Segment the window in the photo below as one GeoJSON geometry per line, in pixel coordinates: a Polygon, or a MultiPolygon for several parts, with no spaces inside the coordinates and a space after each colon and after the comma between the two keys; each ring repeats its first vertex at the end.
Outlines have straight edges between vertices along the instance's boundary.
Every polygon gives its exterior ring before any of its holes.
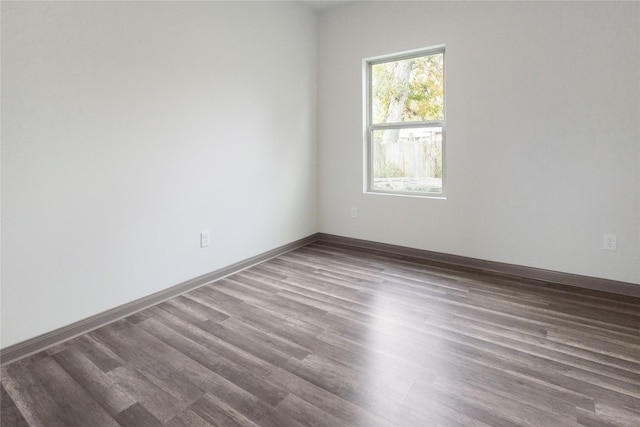
{"type": "Polygon", "coordinates": [[[366,151],[366,192],[444,197],[445,193],[444,176],[445,122],[444,46],[371,59],[364,61],[366,85],[365,95],[366,151]]]}

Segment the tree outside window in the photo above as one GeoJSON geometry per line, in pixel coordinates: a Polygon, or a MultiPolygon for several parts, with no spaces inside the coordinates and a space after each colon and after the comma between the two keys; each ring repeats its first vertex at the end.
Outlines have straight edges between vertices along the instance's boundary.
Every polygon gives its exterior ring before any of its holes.
{"type": "Polygon", "coordinates": [[[443,196],[444,192],[443,178],[444,174],[443,155],[445,121],[444,94],[444,47],[366,61],[367,95],[367,135],[368,159],[367,190],[372,192],[417,194],[443,196]]]}

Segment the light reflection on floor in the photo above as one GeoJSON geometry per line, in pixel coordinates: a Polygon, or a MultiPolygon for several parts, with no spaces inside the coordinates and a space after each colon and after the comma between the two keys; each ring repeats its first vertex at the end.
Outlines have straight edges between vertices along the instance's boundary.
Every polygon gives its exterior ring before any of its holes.
{"type": "Polygon", "coordinates": [[[406,306],[399,304],[390,296],[385,296],[384,292],[375,292],[367,303],[373,307],[372,318],[365,340],[368,351],[365,368],[366,376],[363,382],[366,386],[363,394],[371,407],[384,408],[383,414],[391,419],[397,419],[399,414],[395,413],[411,390],[414,383],[418,379],[423,383],[430,383],[435,377],[432,354],[438,347],[436,336],[430,341],[422,333],[418,339],[418,331],[409,327],[425,328],[421,324],[408,325],[420,322],[417,317],[413,319],[406,306]]]}

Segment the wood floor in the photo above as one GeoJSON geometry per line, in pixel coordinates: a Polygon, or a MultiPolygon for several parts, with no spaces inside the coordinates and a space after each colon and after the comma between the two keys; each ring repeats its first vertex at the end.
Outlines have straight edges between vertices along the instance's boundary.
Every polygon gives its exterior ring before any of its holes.
{"type": "Polygon", "coordinates": [[[516,426],[640,426],[640,299],[565,287],[467,270],[457,271],[415,260],[316,242],[27,358],[2,368],[2,426],[276,426],[516,426]]]}

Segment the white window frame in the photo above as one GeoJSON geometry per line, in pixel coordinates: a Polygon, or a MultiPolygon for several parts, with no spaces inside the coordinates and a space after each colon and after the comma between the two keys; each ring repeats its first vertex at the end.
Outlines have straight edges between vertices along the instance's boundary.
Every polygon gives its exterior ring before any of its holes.
{"type": "Polygon", "coordinates": [[[445,45],[437,45],[437,46],[363,59],[363,75],[364,147],[364,193],[394,195],[427,198],[446,199],[446,142],[446,74],[445,45]],[[373,124],[372,75],[372,66],[383,63],[392,62],[441,53],[443,57],[443,76],[444,82],[443,119],[435,121],[423,121],[373,124]],[[373,132],[377,130],[413,128],[429,128],[432,127],[442,127],[442,192],[436,193],[409,191],[381,190],[373,188],[373,132]]]}

